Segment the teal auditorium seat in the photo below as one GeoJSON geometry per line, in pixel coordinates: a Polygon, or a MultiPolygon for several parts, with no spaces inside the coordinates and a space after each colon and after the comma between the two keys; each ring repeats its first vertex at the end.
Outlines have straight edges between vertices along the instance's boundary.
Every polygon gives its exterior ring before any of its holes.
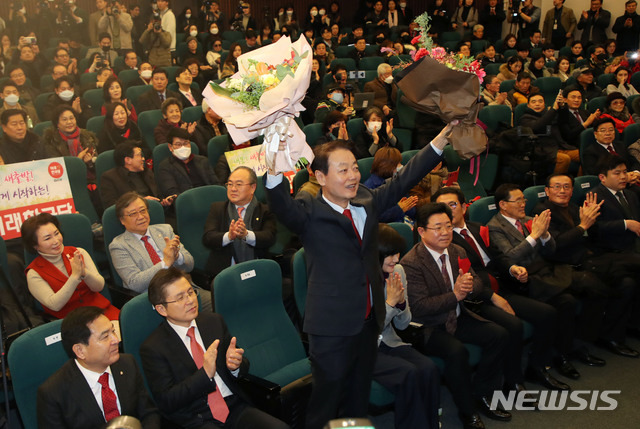
{"type": "Polygon", "coordinates": [[[552,106],[556,99],[558,94],[561,89],[562,85],[560,78],[554,77],[541,77],[532,81],[532,85],[538,87],[544,98],[546,106],[552,106]]]}
{"type": "Polygon", "coordinates": [[[138,103],[138,100],[141,95],[146,92],[152,90],[152,85],[135,85],[137,86],[132,86],[127,89],[125,95],[126,93],[126,99],[133,104],[136,110],[140,116],[140,107],[138,103]]]}
{"type": "Polygon", "coordinates": [[[364,158],[357,160],[358,167],[361,175],[361,179],[360,182],[363,183],[370,177],[371,173],[371,168],[373,161],[374,157],[366,157],[368,158],[364,158]]]}
{"type": "Polygon", "coordinates": [[[547,197],[545,191],[545,185],[537,185],[526,188],[523,192],[524,197],[527,201],[525,207],[525,212],[527,216],[532,216],[533,211],[536,205],[540,202],[544,201],[547,197]]]}
{"type": "Polygon", "coordinates": [[[104,121],[105,117],[103,116],[95,116],[88,119],[86,129],[92,132],[97,135],[98,137],[101,132],[104,126],[104,121]]]}
{"type": "Polygon", "coordinates": [[[13,342],[8,352],[8,363],[12,379],[13,391],[20,415],[25,429],[37,429],[37,389],[43,383],[69,359],[60,340],[60,331],[62,320],[56,320],[31,329],[20,336],[13,342]]]}
{"type": "Polygon", "coordinates": [[[100,153],[96,159],[95,163],[96,177],[96,182],[99,190],[102,174],[105,172],[116,166],[114,158],[114,150],[107,150],[107,151],[100,153]]]}
{"type": "Polygon", "coordinates": [[[142,137],[144,142],[148,147],[152,149],[156,146],[156,142],[154,136],[154,130],[157,125],[162,118],[162,114],[161,110],[150,110],[148,111],[144,111],[138,114],[138,126],[140,129],[142,137]]]}
{"type": "Polygon", "coordinates": [[[506,80],[500,83],[500,87],[499,91],[502,92],[508,92],[514,88],[515,83],[515,79],[511,79],[513,80],[506,80]]]}
{"type": "Polygon", "coordinates": [[[44,121],[35,125],[32,131],[41,137],[42,137],[47,129],[52,127],[52,122],[50,121],[44,121]]]}
{"type": "Polygon", "coordinates": [[[405,250],[401,253],[401,257],[405,255],[414,245],[414,238],[413,231],[409,225],[405,223],[401,222],[392,222],[387,224],[398,232],[404,239],[406,245],[405,250]]]}
{"type": "Polygon", "coordinates": [[[295,196],[302,185],[308,181],[309,181],[309,171],[306,169],[302,169],[297,172],[296,173],[293,179],[293,195],[295,196]]]}
{"type": "Polygon", "coordinates": [[[492,196],[481,198],[474,202],[469,206],[467,211],[470,221],[477,222],[486,225],[491,219],[498,211],[496,206],[494,197],[492,196]]]}
{"type": "Polygon", "coordinates": [[[495,132],[498,128],[499,124],[503,124],[508,127],[511,125],[511,117],[512,113],[510,108],[505,105],[489,105],[482,108],[479,112],[479,119],[489,128],[495,132]]]}
{"type": "Polygon", "coordinates": [[[324,124],[320,123],[313,123],[306,125],[303,129],[306,139],[308,145],[312,147],[316,145],[318,140],[323,134],[322,129],[324,124]]]}
{"type": "Polygon", "coordinates": [[[80,159],[76,157],[66,156],[65,155],[64,160],[70,185],[76,211],[82,213],[89,219],[91,223],[95,223],[99,221],[98,215],[91,201],[87,186],[87,173],[86,164],[80,159]]]}
{"type": "Polygon", "coordinates": [[[177,233],[180,237],[183,244],[189,251],[192,255],[194,259],[194,268],[203,273],[206,271],[206,264],[211,251],[202,244],[202,239],[205,223],[208,216],[211,204],[215,202],[227,200],[226,188],[218,185],[208,185],[185,191],[179,195],[175,202],[175,206],[177,221],[177,233]]]}
{"type": "Polygon", "coordinates": [[[101,109],[104,104],[103,91],[102,87],[96,89],[92,89],[85,91],[82,97],[88,104],[91,108],[93,115],[97,116],[101,115],[101,109]]]}
{"type": "Polygon", "coordinates": [[[186,107],[182,112],[182,121],[189,123],[194,122],[199,123],[200,120],[203,114],[202,106],[192,106],[190,107],[186,107]]]}
{"type": "Polygon", "coordinates": [[[622,134],[623,141],[627,147],[640,139],[640,124],[631,124],[625,128],[622,134]]]}
{"type": "Polygon", "coordinates": [[[221,135],[212,138],[208,143],[207,148],[207,154],[209,161],[210,165],[215,168],[219,159],[225,152],[229,150],[230,141],[230,137],[227,135],[221,135]]]}
{"type": "Polygon", "coordinates": [[[600,108],[601,114],[604,110],[605,106],[607,97],[603,96],[599,97],[596,97],[588,101],[587,105],[587,109],[589,113],[593,113],[600,108]]]}
{"type": "Polygon", "coordinates": [[[377,56],[373,57],[365,57],[360,60],[359,66],[359,70],[371,70],[376,71],[378,66],[384,62],[384,58],[377,56]]]}
{"type": "Polygon", "coordinates": [[[600,183],[598,176],[592,175],[582,175],[584,176],[579,176],[574,179],[574,186],[573,193],[571,199],[572,202],[577,205],[582,205],[586,196],[587,192],[593,192],[594,188],[600,183]]]}

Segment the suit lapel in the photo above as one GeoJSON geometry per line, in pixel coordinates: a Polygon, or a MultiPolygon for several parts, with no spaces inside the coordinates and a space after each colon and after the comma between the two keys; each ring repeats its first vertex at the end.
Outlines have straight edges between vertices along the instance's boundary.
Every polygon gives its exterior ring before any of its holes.
{"type": "Polygon", "coordinates": [[[440,292],[449,291],[444,281],[441,270],[431,254],[427,249],[423,243],[418,243],[418,254],[420,262],[425,266],[426,270],[432,274],[436,281],[440,292]]]}
{"type": "Polygon", "coordinates": [[[93,422],[97,420],[96,417],[100,415],[104,421],[104,414],[101,410],[96,400],[91,388],[77,366],[77,365],[73,359],[68,362],[70,375],[68,378],[69,387],[66,391],[70,394],[69,400],[76,405],[75,409],[86,417],[83,421],[93,422]]]}
{"type": "Polygon", "coordinates": [[[144,269],[151,267],[152,263],[149,255],[141,240],[140,240],[132,233],[126,230],[125,235],[125,239],[128,243],[130,248],[134,251],[138,253],[138,258],[135,260],[138,262],[143,262],[148,265],[144,269]]]}
{"type": "Polygon", "coordinates": [[[501,214],[498,214],[498,219],[502,226],[504,231],[516,239],[518,243],[524,240],[523,234],[508,220],[501,214]]]}
{"type": "Polygon", "coordinates": [[[128,415],[132,411],[130,407],[133,404],[132,397],[136,392],[131,391],[132,386],[131,381],[133,381],[134,374],[129,374],[125,369],[119,359],[118,361],[111,365],[111,371],[114,381],[120,405],[121,413],[123,415],[128,415]]]}

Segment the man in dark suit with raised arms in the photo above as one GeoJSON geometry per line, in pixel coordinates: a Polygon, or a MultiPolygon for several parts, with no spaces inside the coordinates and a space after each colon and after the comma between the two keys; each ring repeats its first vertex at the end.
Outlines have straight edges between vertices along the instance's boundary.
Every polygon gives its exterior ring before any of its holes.
{"type": "Polygon", "coordinates": [[[295,200],[290,197],[290,184],[273,165],[269,165],[269,174],[265,177],[269,206],[283,224],[301,237],[307,257],[308,287],[304,328],[309,337],[309,348],[314,382],[307,415],[307,429],[320,429],[331,419],[339,417],[366,417],[369,394],[379,334],[385,317],[384,295],[377,243],[378,213],[394,205],[416,184],[440,162],[443,149],[453,124],[449,124],[429,145],[422,150],[389,182],[373,191],[359,184],[361,177],[356,159],[347,142],[338,140],[316,147],[316,157],[311,166],[322,189],[315,198],[304,192],[295,200]]]}
{"type": "Polygon", "coordinates": [[[62,322],[61,333],[63,346],[70,358],[63,366],[38,388],[37,410],[39,428],[87,429],[104,427],[106,422],[120,415],[125,415],[139,418],[144,429],[161,427],[160,415],[148,396],[141,374],[133,357],[128,354],[120,354],[118,350],[119,339],[111,321],[103,314],[103,310],[96,307],[89,306],[76,309],[69,313],[62,322]]]}
{"type": "Polygon", "coordinates": [[[166,319],[151,334],[139,349],[145,374],[154,399],[168,419],[186,429],[212,429],[216,428],[239,429],[251,428],[272,429],[289,429],[287,424],[251,406],[247,398],[240,389],[237,378],[248,372],[249,362],[243,356],[244,350],[238,347],[236,338],[231,336],[222,317],[214,313],[199,313],[197,292],[184,272],[174,267],[170,267],[155,274],[150,283],[148,293],[149,300],[157,312],[166,319]]]}

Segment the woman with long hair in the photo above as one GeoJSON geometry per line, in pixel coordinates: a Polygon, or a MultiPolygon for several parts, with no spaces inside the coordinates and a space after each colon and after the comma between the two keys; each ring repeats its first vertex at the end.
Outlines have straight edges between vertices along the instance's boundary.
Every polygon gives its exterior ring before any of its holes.
{"type": "Polygon", "coordinates": [[[570,66],[571,68],[570,59],[566,56],[559,56],[556,62],[553,72],[552,76],[560,78],[563,84],[565,83],[570,76],[570,66]]]}
{"type": "MultiPolygon", "coordinates": [[[[127,113],[127,108],[123,103],[117,102],[106,104],[106,109],[103,130],[99,133],[98,154],[109,150],[113,150],[119,144],[127,140],[132,140],[141,141],[141,134],[139,128],[127,113]]],[[[145,153],[146,156],[151,153],[145,153]]],[[[146,152],[150,152],[148,149],[146,152]]]]}
{"type": "Polygon", "coordinates": [[[220,76],[222,80],[223,79],[231,76],[238,71],[238,66],[237,59],[242,53],[242,49],[241,45],[236,42],[233,42],[230,47],[229,52],[223,64],[222,72],[220,76]]]}
{"type": "Polygon", "coordinates": [[[110,76],[105,82],[103,86],[103,98],[105,102],[101,109],[101,115],[105,115],[107,111],[107,105],[113,103],[122,103],[127,111],[127,115],[133,122],[137,122],[137,114],[135,108],[131,102],[124,98],[124,86],[120,80],[114,76],[110,76]]]}

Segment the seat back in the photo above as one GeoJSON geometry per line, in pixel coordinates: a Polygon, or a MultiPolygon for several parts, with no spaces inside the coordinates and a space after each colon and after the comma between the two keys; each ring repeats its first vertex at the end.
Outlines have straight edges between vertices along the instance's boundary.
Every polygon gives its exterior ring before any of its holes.
{"type": "MultiPolygon", "coordinates": [[[[596,144],[596,141],[593,130],[592,128],[587,128],[580,133],[580,148],[579,146],[580,160],[581,163],[584,167],[584,163],[583,154],[587,147],[593,144],[596,144]]],[[[589,172],[585,171],[584,174],[595,174],[595,172],[589,172]]]]}
{"type": "Polygon", "coordinates": [[[52,127],[52,122],[50,121],[44,121],[35,125],[32,131],[41,137],[42,137],[47,129],[52,127]]]}
{"type": "Polygon", "coordinates": [[[495,200],[493,196],[481,198],[471,204],[468,208],[468,212],[469,220],[475,222],[480,223],[485,226],[498,211],[497,206],[496,208],[495,200]]]}
{"type": "Polygon", "coordinates": [[[396,137],[398,141],[398,149],[402,152],[410,151],[412,147],[413,143],[413,130],[396,127],[393,128],[393,133],[396,137]]]}
{"type": "Polygon", "coordinates": [[[524,197],[527,201],[525,207],[525,213],[527,216],[531,216],[535,207],[539,202],[544,201],[547,197],[545,190],[545,185],[535,185],[527,188],[523,191],[524,197]]]}
{"type": "Polygon", "coordinates": [[[488,127],[493,130],[497,130],[500,123],[502,123],[506,126],[511,126],[511,110],[508,106],[504,105],[488,105],[481,109],[478,116],[481,121],[488,127]]]}
{"type": "Polygon", "coordinates": [[[8,353],[8,362],[12,377],[13,391],[20,415],[25,429],[37,429],[37,389],[43,383],[69,359],[60,340],[60,331],[62,320],[56,320],[34,328],[19,336],[12,344],[8,353]]]}
{"type": "Polygon", "coordinates": [[[296,195],[301,186],[308,181],[309,181],[309,171],[305,168],[300,170],[294,175],[293,182],[292,181],[294,195],[296,195]]]}
{"type": "Polygon", "coordinates": [[[418,150],[409,150],[401,153],[402,159],[401,163],[403,164],[401,165],[406,165],[409,161],[414,156],[420,151],[418,150]]]}
{"type": "Polygon", "coordinates": [[[148,147],[152,149],[156,146],[156,142],[154,136],[154,130],[157,125],[162,118],[162,113],[160,109],[154,110],[144,111],[138,114],[138,126],[141,132],[141,135],[145,143],[148,147]]]}
{"type": "Polygon", "coordinates": [[[374,71],[377,70],[377,67],[384,62],[384,58],[377,56],[373,57],[365,57],[360,60],[359,66],[359,70],[370,70],[374,71]]]}
{"type": "Polygon", "coordinates": [[[87,73],[82,73],[80,76],[80,85],[82,88],[82,86],[97,82],[97,72],[91,72],[87,73]]]}
{"type": "Polygon", "coordinates": [[[191,189],[180,194],[176,200],[175,205],[177,220],[177,233],[180,237],[181,241],[193,256],[195,268],[204,271],[210,252],[211,251],[202,244],[202,239],[205,223],[209,213],[210,207],[213,202],[224,201],[227,199],[226,189],[222,186],[214,185],[209,185],[191,189]]]}
{"type": "Polygon", "coordinates": [[[368,158],[364,158],[357,160],[358,167],[361,175],[361,179],[360,182],[363,183],[370,177],[371,173],[371,169],[374,158],[375,157],[366,157],[368,158]]]}
{"type": "Polygon", "coordinates": [[[129,85],[133,82],[134,82],[139,79],[139,75],[138,70],[130,70],[126,69],[128,70],[122,70],[118,73],[118,77],[123,84],[125,88],[130,86],[129,85]]]}
{"type": "Polygon", "coordinates": [[[574,184],[573,193],[570,201],[577,205],[582,205],[587,193],[593,191],[596,186],[600,183],[598,176],[592,175],[582,175],[584,176],[579,176],[574,179],[574,184]]]}
{"type": "Polygon", "coordinates": [[[306,138],[307,144],[312,147],[316,145],[318,140],[323,134],[322,129],[324,124],[320,123],[312,123],[305,126],[303,130],[306,138]]]}
{"type": "Polygon", "coordinates": [[[76,211],[77,211],[87,216],[91,223],[95,223],[99,221],[98,215],[91,201],[87,187],[87,173],[86,164],[80,159],[76,157],[65,156],[64,159],[76,211]]]}
{"type": "Polygon", "coordinates": [[[625,128],[622,134],[623,142],[627,147],[640,139],[640,124],[631,124],[625,128]]]}
{"type": "Polygon", "coordinates": [[[201,106],[190,106],[192,107],[187,107],[183,110],[182,115],[182,121],[189,123],[194,122],[198,123],[203,115],[203,111],[201,106]]]}
{"type": "Polygon", "coordinates": [[[500,92],[508,92],[514,89],[515,81],[515,79],[510,79],[512,80],[506,80],[500,83],[500,92]]]}
{"type": "Polygon", "coordinates": [[[606,98],[608,97],[602,96],[600,97],[596,97],[588,101],[587,105],[587,109],[589,113],[593,113],[597,110],[600,109],[601,112],[603,112],[606,104],[606,98]]]}
{"type": "Polygon", "coordinates": [[[39,117],[41,121],[45,116],[44,108],[49,98],[55,92],[47,92],[39,94],[35,99],[34,102],[34,106],[36,110],[38,117],[39,117]]]}
{"type": "Polygon", "coordinates": [[[364,122],[362,118],[355,118],[347,121],[347,131],[349,136],[353,141],[360,134],[364,131],[364,122]]]}
{"type": "Polygon", "coordinates": [[[392,222],[387,224],[398,232],[402,236],[405,241],[405,249],[401,253],[400,257],[404,256],[408,252],[409,252],[414,245],[414,236],[412,228],[408,224],[401,222],[392,222]]]}
{"type": "Polygon", "coordinates": [[[90,106],[94,116],[101,115],[101,109],[104,104],[103,89],[101,88],[95,88],[97,89],[92,89],[85,91],[82,97],[90,106]]]}
{"type": "Polygon", "coordinates": [[[220,157],[223,156],[224,152],[228,151],[231,140],[231,137],[228,135],[222,135],[211,138],[208,143],[207,148],[207,154],[209,161],[210,165],[215,168],[220,157]]]}
{"type": "Polygon", "coordinates": [[[114,156],[114,150],[108,150],[101,153],[97,156],[95,163],[96,177],[96,183],[99,190],[100,184],[102,175],[107,171],[111,169],[116,167],[114,156]]]}
{"type": "Polygon", "coordinates": [[[344,66],[348,71],[353,71],[357,70],[356,64],[354,59],[350,58],[335,58],[331,63],[330,67],[333,69],[335,68],[336,64],[340,64],[344,66]]]}
{"type": "Polygon", "coordinates": [[[514,117],[513,121],[515,127],[520,126],[520,122],[523,115],[528,107],[529,106],[525,103],[521,103],[523,104],[518,104],[514,109],[514,117]]]}
{"type": "Polygon", "coordinates": [[[460,33],[456,31],[446,31],[448,32],[444,32],[440,35],[443,43],[448,42],[456,42],[461,41],[462,37],[460,33]]]}
{"type": "Polygon", "coordinates": [[[306,261],[305,252],[304,248],[300,248],[294,255],[292,262],[294,296],[297,308],[301,318],[304,318],[306,303],[306,299],[308,284],[306,261]]]}
{"type": "Polygon", "coordinates": [[[94,133],[95,133],[97,137],[101,132],[104,127],[104,124],[105,116],[93,116],[87,120],[87,124],[86,129],[94,133]]]}
{"type": "Polygon", "coordinates": [[[545,100],[545,104],[548,106],[552,105],[557,97],[558,94],[561,89],[562,85],[560,78],[556,77],[541,77],[532,81],[532,85],[533,85],[539,88],[545,100]]]}
{"type": "Polygon", "coordinates": [[[137,112],[140,112],[140,107],[138,103],[139,97],[144,93],[148,91],[152,90],[152,85],[136,85],[129,87],[126,91],[126,99],[133,104],[137,112]]]}
{"type": "Polygon", "coordinates": [[[489,75],[496,75],[500,73],[500,66],[505,63],[490,63],[486,65],[484,69],[488,76],[489,75]]]}
{"type": "Polygon", "coordinates": [[[489,43],[489,41],[485,40],[472,40],[471,43],[471,53],[472,55],[476,55],[479,53],[483,52],[485,48],[489,43]]]}
{"type": "MultiPolygon", "coordinates": [[[[122,288],[123,286],[122,280],[113,266],[112,260],[109,250],[109,246],[115,237],[125,232],[125,229],[117,216],[115,209],[115,204],[105,209],[102,217],[103,233],[106,253],[110,268],[112,279],[115,285],[122,288]]],[[[164,209],[158,201],[152,200],[148,200],[149,206],[150,224],[160,224],[165,223],[164,209]]]]}
{"type": "Polygon", "coordinates": [[[286,312],[282,299],[282,283],[281,270],[278,264],[272,260],[259,259],[240,263],[227,268],[217,275],[214,281],[215,308],[217,313],[223,316],[228,326],[231,335],[236,336],[240,347],[244,348],[245,354],[251,362],[250,373],[283,386],[309,373],[310,369],[302,343],[297,331],[286,312]],[[306,361],[306,370],[298,371],[285,371],[287,366],[299,361],[306,361]]]}
{"type": "MultiPolygon", "coordinates": [[[[401,90],[397,90],[397,94],[396,109],[398,113],[399,122],[397,125],[402,128],[413,129],[415,128],[415,123],[417,111],[402,101],[403,93],[401,90]]],[[[394,122],[394,127],[396,124],[394,122]]]]}
{"type": "Polygon", "coordinates": [[[606,74],[601,74],[597,79],[597,84],[600,88],[605,89],[610,84],[615,84],[616,82],[615,75],[612,73],[604,73],[606,74]]]}
{"type": "Polygon", "coordinates": [[[166,71],[167,77],[170,83],[175,82],[175,78],[177,71],[180,67],[178,66],[167,66],[169,67],[164,67],[162,68],[166,71]]]}

